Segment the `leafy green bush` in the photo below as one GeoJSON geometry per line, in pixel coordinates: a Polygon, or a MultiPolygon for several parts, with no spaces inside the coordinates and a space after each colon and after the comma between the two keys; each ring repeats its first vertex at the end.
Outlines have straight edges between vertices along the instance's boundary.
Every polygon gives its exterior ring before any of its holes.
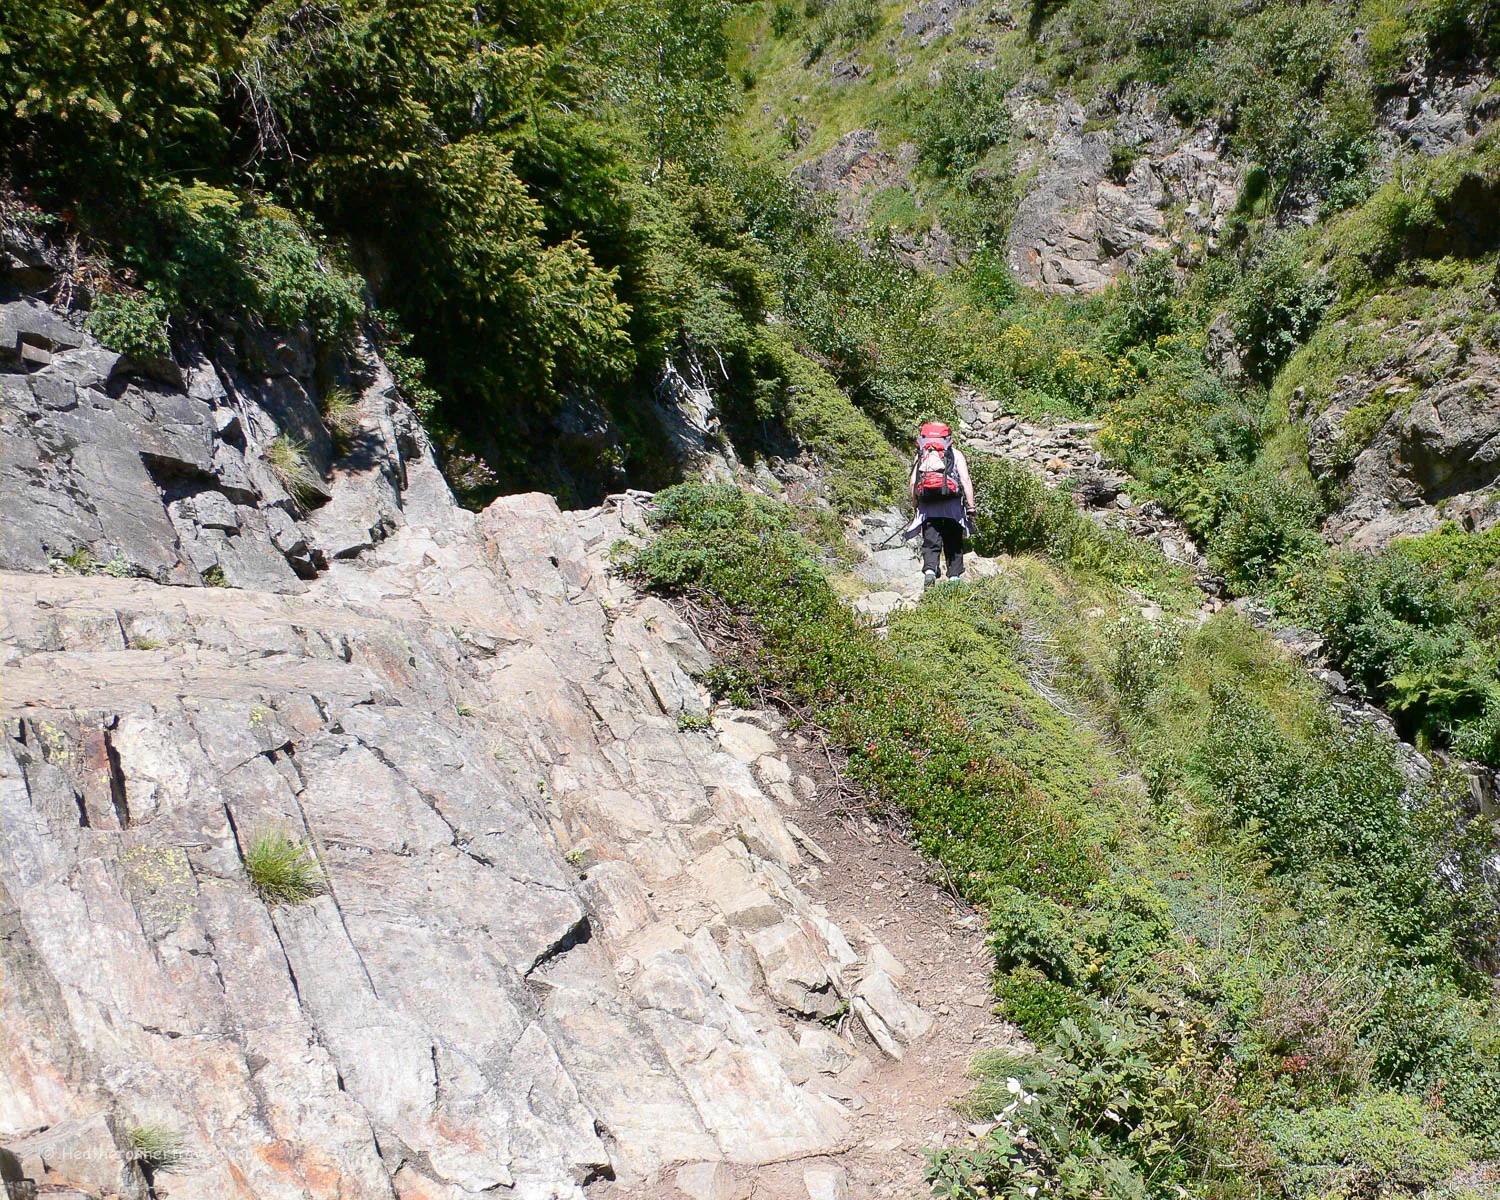
{"type": "Polygon", "coordinates": [[[1056,503],[1038,475],[1022,463],[988,454],[974,453],[967,456],[976,500],[976,533],[973,544],[982,554],[1020,553],[1041,547],[1046,531],[1046,516],[1050,505],[1056,503]]]}
{"type": "Polygon", "coordinates": [[[1440,1113],[1430,1111],[1415,1097],[1393,1093],[1378,1093],[1344,1106],[1276,1113],[1266,1121],[1267,1135],[1274,1152],[1273,1169],[1280,1175],[1286,1195],[1293,1200],[1355,1200],[1360,1197],[1414,1193],[1442,1181],[1467,1160],[1456,1129],[1440,1113]]]}
{"type": "Polygon", "coordinates": [[[865,512],[891,503],[905,494],[906,470],[874,423],[841,392],[827,371],[793,349],[782,331],[767,328],[755,338],[752,362],[753,375],[781,394],[774,411],[797,441],[812,450],[821,461],[834,505],[843,513],[865,512]]]}
{"type": "Polygon", "coordinates": [[[1350,735],[1327,723],[1299,742],[1280,729],[1275,718],[1222,686],[1213,691],[1214,710],[1192,761],[1198,777],[1209,789],[1225,820],[1248,831],[1276,870],[1285,873],[1315,872],[1347,895],[1349,904],[1396,949],[1465,978],[1500,929],[1493,887],[1485,878],[1482,848],[1488,832],[1463,816],[1464,790],[1450,786],[1417,787],[1405,777],[1390,741],[1372,730],[1350,735]]]}
{"type": "Polygon", "coordinates": [[[1308,558],[1320,558],[1325,548],[1319,531],[1323,512],[1321,500],[1307,479],[1260,465],[1249,470],[1220,475],[1213,503],[1219,518],[1209,535],[1209,554],[1237,592],[1244,594],[1271,583],[1308,558]]]}
{"type": "Polygon", "coordinates": [[[935,416],[956,419],[947,371],[947,347],[939,319],[936,288],[932,277],[903,265],[887,246],[870,255],[825,233],[798,241],[777,263],[783,310],[802,347],[826,366],[837,382],[891,439],[906,444],[921,421],[935,416]]]}
{"type": "Polygon", "coordinates": [[[1153,1022],[1145,1026],[1115,1025],[1090,1018],[1081,1022],[1066,1018],[1058,1024],[1051,1042],[1034,1061],[996,1055],[984,1058],[981,1069],[1005,1080],[1004,1090],[992,1085],[984,1092],[995,1100],[973,1114],[995,1120],[995,1127],[973,1151],[944,1149],[931,1153],[928,1179],[938,1196],[969,1200],[990,1196],[1030,1196],[1041,1192],[1069,1200],[1131,1200],[1176,1194],[1185,1180],[1202,1177],[1206,1163],[1195,1160],[1197,1128],[1212,1121],[1222,1097],[1181,1040],[1153,1022]]]}
{"type": "Polygon", "coordinates": [[[1005,100],[1006,80],[1000,72],[973,66],[963,67],[955,65],[945,71],[936,86],[919,92],[920,99],[911,105],[911,118],[920,164],[939,176],[957,177],[975,167],[995,146],[1003,144],[1010,135],[1010,112],[1005,100]]]}
{"type": "Polygon", "coordinates": [[[327,263],[300,221],[285,209],[248,200],[235,193],[199,183],[188,186],[162,185],[149,189],[134,223],[126,258],[156,288],[172,310],[196,319],[237,314],[250,316],[277,330],[292,330],[305,321],[317,341],[332,345],[351,331],[364,312],[363,283],[355,276],[327,263]]]}
{"type": "Polygon", "coordinates": [[[147,291],[134,295],[121,292],[105,292],[95,298],[86,321],[86,329],[105,346],[141,363],[171,359],[171,348],[166,329],[168,316],[166,307],[158,297],[147,291]]]}
{"type": "Polygon", "coordinates": [[[1088,1013],[1087,1003],[1075,988],[1051,979],[1041,971],[1033,967],[1020,966],[1000,975],[995,985],[1003,1016],[1018,1026],[1032,1039],[1041,1040],[1050,1037],[1064,1019],[1082,1020],[1088,1013]]]}
{"type": "Polygon", "coordinates": [[[1159,252],[1147,256],[1108,292],[1108,308],[1102,322],[1102,338],[1107,352],[1116,356],[1133,346],[1154,344],[1157,338],[1172,333],[1176,325],[1174,305],[1180,285],[1173,255],[1167,252],[1159,252]]]}
{"type": "Polygon", "coordinates": [[[1079,972],[1067,931],[1070,915],[1054,901],[1044,896],[1032,896],[1012,886],[997,888],[988,897],[991,943],[998,967],[1004,972],[1019,967],[1030,967],[1041,971],[1048,979],[1067,984],[1075,983],[1079,972]]]}
{"type": "Polygon", "coordinates": [[[262,900],[271,905],[293,905],[305,902],[323,893],[327,886],[325,877],[314,855],[283,830],[264,828],[253,833],[244,851],[245,868],[251,883],[262,900]]]}
{"type": "Polygon", "coordinates": [[[1119,698],[1121,709],[1127,713],[1142,708],[1147,699],[1163,682],[1182,657],[1184,638],[1181,626],[1175,622],[1154,621],[1128,617],[1121,619],[1115,632],[1113,652],[1109,664],[1111,681],[1119,698]]]}
{"type": "Polygon", "coordinates": [[[1300,243],[1288,235],[1273,240],[1260,252],[1242,278],[1231,300],[1230,313],[1238,344],[1242,348],[1247,369],[1261,380],[1268,380],[1314,328],[1329,299],[1328,286],[1308,274],[1300,259],[1300,243]]]}
{"type": "Polygon", "coordinates": [[[1340,553],[1304,580],[1300,609],[1327,638],[1331,656],[1359,690],[1389,708],[1407,734],[1437,745],[1458,744],[1481,761],[1497,761],[1494,731],[1500,676],[1489,642],[1488,617],[1497,589],[1491,572],[1500,558],[1500,534],[1493,530],[1473,537],[1451,528],[1423,538],[1399,541],[1378,554],[1340,553]]]}

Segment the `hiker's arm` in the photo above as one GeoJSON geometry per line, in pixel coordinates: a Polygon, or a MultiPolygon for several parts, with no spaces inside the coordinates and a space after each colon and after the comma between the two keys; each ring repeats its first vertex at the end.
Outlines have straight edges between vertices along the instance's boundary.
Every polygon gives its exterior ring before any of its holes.
{"type": "Polygon", "coordinates": [[[909,496],[915,504],[917,500],[916,487],[919,463],[914,461],[910,474],[908,490],[909,496]]]}
{"type": "Polygon", "coordinates": [[[956,451],[955,455],[956,465],[964,497],[966,509],[974,510],[976,506],[973,488],[968,469],[966,458],[961,451],[956,451]]]}

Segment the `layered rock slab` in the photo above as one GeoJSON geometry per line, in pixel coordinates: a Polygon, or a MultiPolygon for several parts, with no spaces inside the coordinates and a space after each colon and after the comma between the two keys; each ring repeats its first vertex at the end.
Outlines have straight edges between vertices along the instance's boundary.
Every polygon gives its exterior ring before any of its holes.
{"type": "Polygon", "coordinates": [[[184,1162],[155,1181],[161,1196],[576,1196],[591,1177],[637,1177],[682,1160],[753,1162],[827,1152],[843,1145],[846,1113],[790,1061],[823,1016],[857,1000],[864,961],[794,881],[802,857],[776,803],[715,733],[692,731],[705,700],[691,676],[708,658],[688,626],[608,573],[608,547],[644,524],[632,496],[585,514],[561,514],[547,496],[508,497],[477,517],[454,508],[429,460],[410,463],[399,531],[293,594],[168,587],[142,580],[9,574],[4,578],[4,1100],[0,1129],[8,1138],[107,1113],[116,1131],[160,1125],[180,1135],[184,1162]],[[315,850],[328,887],[305,905],[267,907],[247,884],[242,854],[261,830],[283,831],[315,850]]]}

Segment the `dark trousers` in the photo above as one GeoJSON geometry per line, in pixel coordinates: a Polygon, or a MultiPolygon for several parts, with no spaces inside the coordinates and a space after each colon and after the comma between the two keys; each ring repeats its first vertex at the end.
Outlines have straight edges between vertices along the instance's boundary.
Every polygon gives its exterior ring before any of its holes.
{"type": "Polygon", "coordinates": [[[963,547],[965,531],[963,523],[959,520],[951,518],[929,518],[924,523],[922,537],[922,557],[924,571],[930,571],[941,577],[941,559],[946,556],[948,578],[959,578],[964,569],[963,547]]]}

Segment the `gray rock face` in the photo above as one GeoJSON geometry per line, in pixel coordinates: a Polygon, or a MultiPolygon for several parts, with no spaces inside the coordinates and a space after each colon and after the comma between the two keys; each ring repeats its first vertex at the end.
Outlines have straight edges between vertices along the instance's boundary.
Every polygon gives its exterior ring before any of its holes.
{"type": "Polygon", "coordinates": [[[1500,481],[1500,358],[1482,346],[1461,351],[1448,332],[1437,328],[1408,345],[1393,337],[1391,355],[1374,370],[1336,380],[1331,398],[1315,413],[1294,404],[1294,415],[1308,426],[1310,464],[1317,475],[1337,480],[1348,499],[1329,520],[1325,530],[1331,538],[1364,549],[1378,549],[1398,537],[1430,532],[1449,519],[1480,532],[1500,520],[1495,490],[1500,481]]]}
{"type": "Polygon", "coordinates": [[[1008,237],[1008,260],[1022,278],[1048,292],[1085,293],[1099,291],[1150,252],[1171,249],[1186,255],[1213,243],[1238,196],[1238,169],[1222,160],[1219,144],[1210,133],[1182,131],[1148,90],[1131,89],[1105,110],[1088,112],[1070,100],[1040,100],[1018,93],[1011,98],[1015,124],[1028,140],[1016,164],[1017,175],[1033,179],[1021,199],[1008,237]]]}
{"type": "Polygon", "coordinates": [[[1457,76],[1441,73],[1406,77],[1378,109],[1378,122],[1387,135],[1401,146],[1414,148],[1426,154],[1436,155],[1472,139],[1486,122],[1500,115],[1500,99],[1493,93],[1494,75],[1481,72],[1457,76]]]}
{"type": "Polygon", "coordinates": [[[37,299],[26,297],[0,306],[0,482],[7,500],[0,518],[0,566],[18,570],[99,569],[179,584],[222,583],[228,586],[287,592],[300,590],[330,560],[368,548],[394,528],[400,507],[405,459],[423,452],[422,438],[380,359],[365,345],[354,354],[354,376],[365,375],[358,427],[336,462],[312,392],[311,362],[298,339],[264,339],[268,375],[251,377],[198,355],[172,384],[146,377],[37,299]],[[269,449],[279,436],[304,444],[314,475],[311,513],[288,495],[268,461],[269,449]]]}
{"type": "MultiPolygon", "coordinates": [[[[914,143],[902,143],[894,153],[884,148],[877,130],[857,129],[845,134],[825,153],[801,165],[792,177],[815,193],[830,195],[834,201],[834,230],[841,239],[860,240],[868,234],[871,204],[878,195],[891,189],[910,190],[910,174],[917,157],[914,143]]],[[[936,220],[928,229],[894,238],[893,249],[910,265],[928,268],[941,275],[962,259],[951,235],[936,220]]],[[[934,0],[932,7],[941,4],[946,12],[947,0],[934,0]]]]}
{"type": "MultiPolygon", "coordinates": [[[[155,1125],[180,1139],[182,1162],[156,1175],[157,1194],[175,1197],[577,1197],[593,1177],[637,1178],[676,1163],[758,1163],[842,1149],[846,1112],[815,1083],[851,1062],[857,1047],[816,1022],[855,1002],[892,1054],[923,1032],[925,1018],[792,881],[802,862],[797,840],[741,755],[790,775],[775,740],[679,728],[680,717],[707,711],[692,674],[710,662],[704,646],[668,606],[637,595],[607,569],[608,549],[644,521],[632,496],[566,515],[545,495],[506,497],[478,516],[455,509],[429,457],[404,457],[396,532],[328,568],[297,591],[173,588],[141,578],[4,575],[3,892],[2,1137],[86,1141],[155,1125]],[[264,831],[288,835],[315,854],[327,887],[305,903],[267,906],[250,886],[243,858],[264,831]]],[[[265,546],[298,530],[257,531],[258,509],[213,490],[172,510],[181,527],[265,546]]],[[[212,475],[209,403],[179,395],[155,435],[177,461],[212,475]]],[[[39,406],[35,376],[6,376],[39,406]]]]}

